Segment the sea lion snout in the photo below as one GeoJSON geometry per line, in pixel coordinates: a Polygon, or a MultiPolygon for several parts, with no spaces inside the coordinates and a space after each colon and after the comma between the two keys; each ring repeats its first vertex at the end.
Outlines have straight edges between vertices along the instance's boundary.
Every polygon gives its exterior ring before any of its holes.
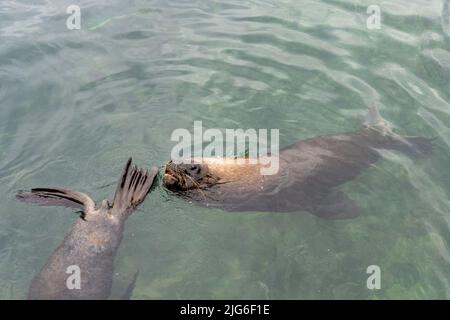
{"type": "Polygon", "coordinates": [[[208,175],[208,166],[203,164],[192,161],[187,163],[174,163],[173,161],[169,161],[166,165],[164,174],[163,179],[163,184],[168,188],[174,190],[188,190],[193,188],[197,188],[204,182],[208,175]]]}
{"type": "Polygon", "coordinates": [[[171,187],[176,186],[177,182],[178,184],[178,179],[174,178],[176,177],[171,174],[167,173],[165,173],[163,177],[163,182],[166,187],[171,187]]]}
{"type": "Polygon", "coordinates": [[[179,176],[177,168],[177,166],[173,161],[169,161],[166,165],[164,175],[162,180],[164,185],[170,189],[174,189],[179,188],[179,178],[176,177],[179,176]]]}

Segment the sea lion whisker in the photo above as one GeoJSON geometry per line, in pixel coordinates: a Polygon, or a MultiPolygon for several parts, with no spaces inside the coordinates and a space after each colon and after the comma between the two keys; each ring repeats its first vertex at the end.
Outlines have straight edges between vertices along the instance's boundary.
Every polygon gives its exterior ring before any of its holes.
{"type": "Polygon", "coordinates": [[[214,185],[219,185],[231,183],[236,183],[240,181],[233,180],[235,181],[230,180],[229,181],[219,182],[214,183],[214,185]]]}
{"type": "Polygon", "coordinates": [[[188,175],[184,175],[187,177],[192,181],[194,185],[200,192],[206,201],[206,197],[203,191],[200,191],[202,190],[199,183],[194,179],[190,176],[188,175]]]}

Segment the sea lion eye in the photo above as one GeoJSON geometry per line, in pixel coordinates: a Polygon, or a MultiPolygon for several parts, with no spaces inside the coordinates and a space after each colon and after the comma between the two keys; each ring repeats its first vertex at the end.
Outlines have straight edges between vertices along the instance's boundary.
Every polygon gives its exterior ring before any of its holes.
{"type": "Polygon", "coordinates": [[[189,166],[185,172],[188,174],[199,174],[201,170],[201,167],[197,165],[193,165],[189,166]]]}

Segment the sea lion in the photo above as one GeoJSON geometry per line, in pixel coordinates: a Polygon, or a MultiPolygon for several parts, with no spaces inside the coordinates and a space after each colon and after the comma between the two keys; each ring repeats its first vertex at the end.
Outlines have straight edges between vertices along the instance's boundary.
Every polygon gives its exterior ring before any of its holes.
{"type": "Polygon", "coordinates": [[[420,137],[403,137],[393,132],[381,117],[376,107],[371,105],[364,125],[357,132],[321,136],[300,141],[281,149],[279,155],[279,172],[275,175],[261,175],[261,162],[251,163],[245,160],[240,165],[233,158],[219,159],[212,158],[194,159],[177,164],[171,161],[167,163],[162,181],[165,187],[186,199],[202,205],[220,207],[227,211],[255,211],[278,212],[306,211],[321,217],[330,219],[355,217],[360,212],[355,203],[342,192],[334,188],[353,179],[382,157],[378,149],[388,149],[397,150],[413,157],[427,155],[432,151],[431,139],[420,137]]]}
{"type": "Polygon", "coordinates": [[[33,189],[29,192],[19,192],[16,197],[22,201],[43,206],[64,206],[83,210],[82,219],[78,219],[63,241],[50,257],[44,267],[33,279],[28,294],[28,299],[107,299],[110,295],[111,290],[115,256],[122,239],[125,221],[134,209],[144,200],[152,185],[157,171],[157,167],[152,167],[150,171],[141,169],[132,164],[131,157],[127,162],[119,179],[112,206],[108,200],[103,200],[100,207],[96,207],[95,203],[90,197],[83,193],[62,189],[39,188],[33,189]],[[72,266],[76,266],[80,272],[80,289],[67,287],[68,269],[72,266]]]}

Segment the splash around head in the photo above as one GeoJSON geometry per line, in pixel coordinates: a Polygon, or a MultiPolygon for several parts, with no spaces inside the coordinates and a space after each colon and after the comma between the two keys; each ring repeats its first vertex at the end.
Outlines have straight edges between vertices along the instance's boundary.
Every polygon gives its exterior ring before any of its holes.
{"type": "Polygon", "coordinates": [[[171,160],[166,164],[163,179],[162,178],[164,186],[169,189],[175,191],[184,191],[194,189],[200,189],[214,185],[219,181],[219,178],[215,176],[210,172],[207,164],[203,164],[195,161],[179,163],[176,163],[171,160]]]}

